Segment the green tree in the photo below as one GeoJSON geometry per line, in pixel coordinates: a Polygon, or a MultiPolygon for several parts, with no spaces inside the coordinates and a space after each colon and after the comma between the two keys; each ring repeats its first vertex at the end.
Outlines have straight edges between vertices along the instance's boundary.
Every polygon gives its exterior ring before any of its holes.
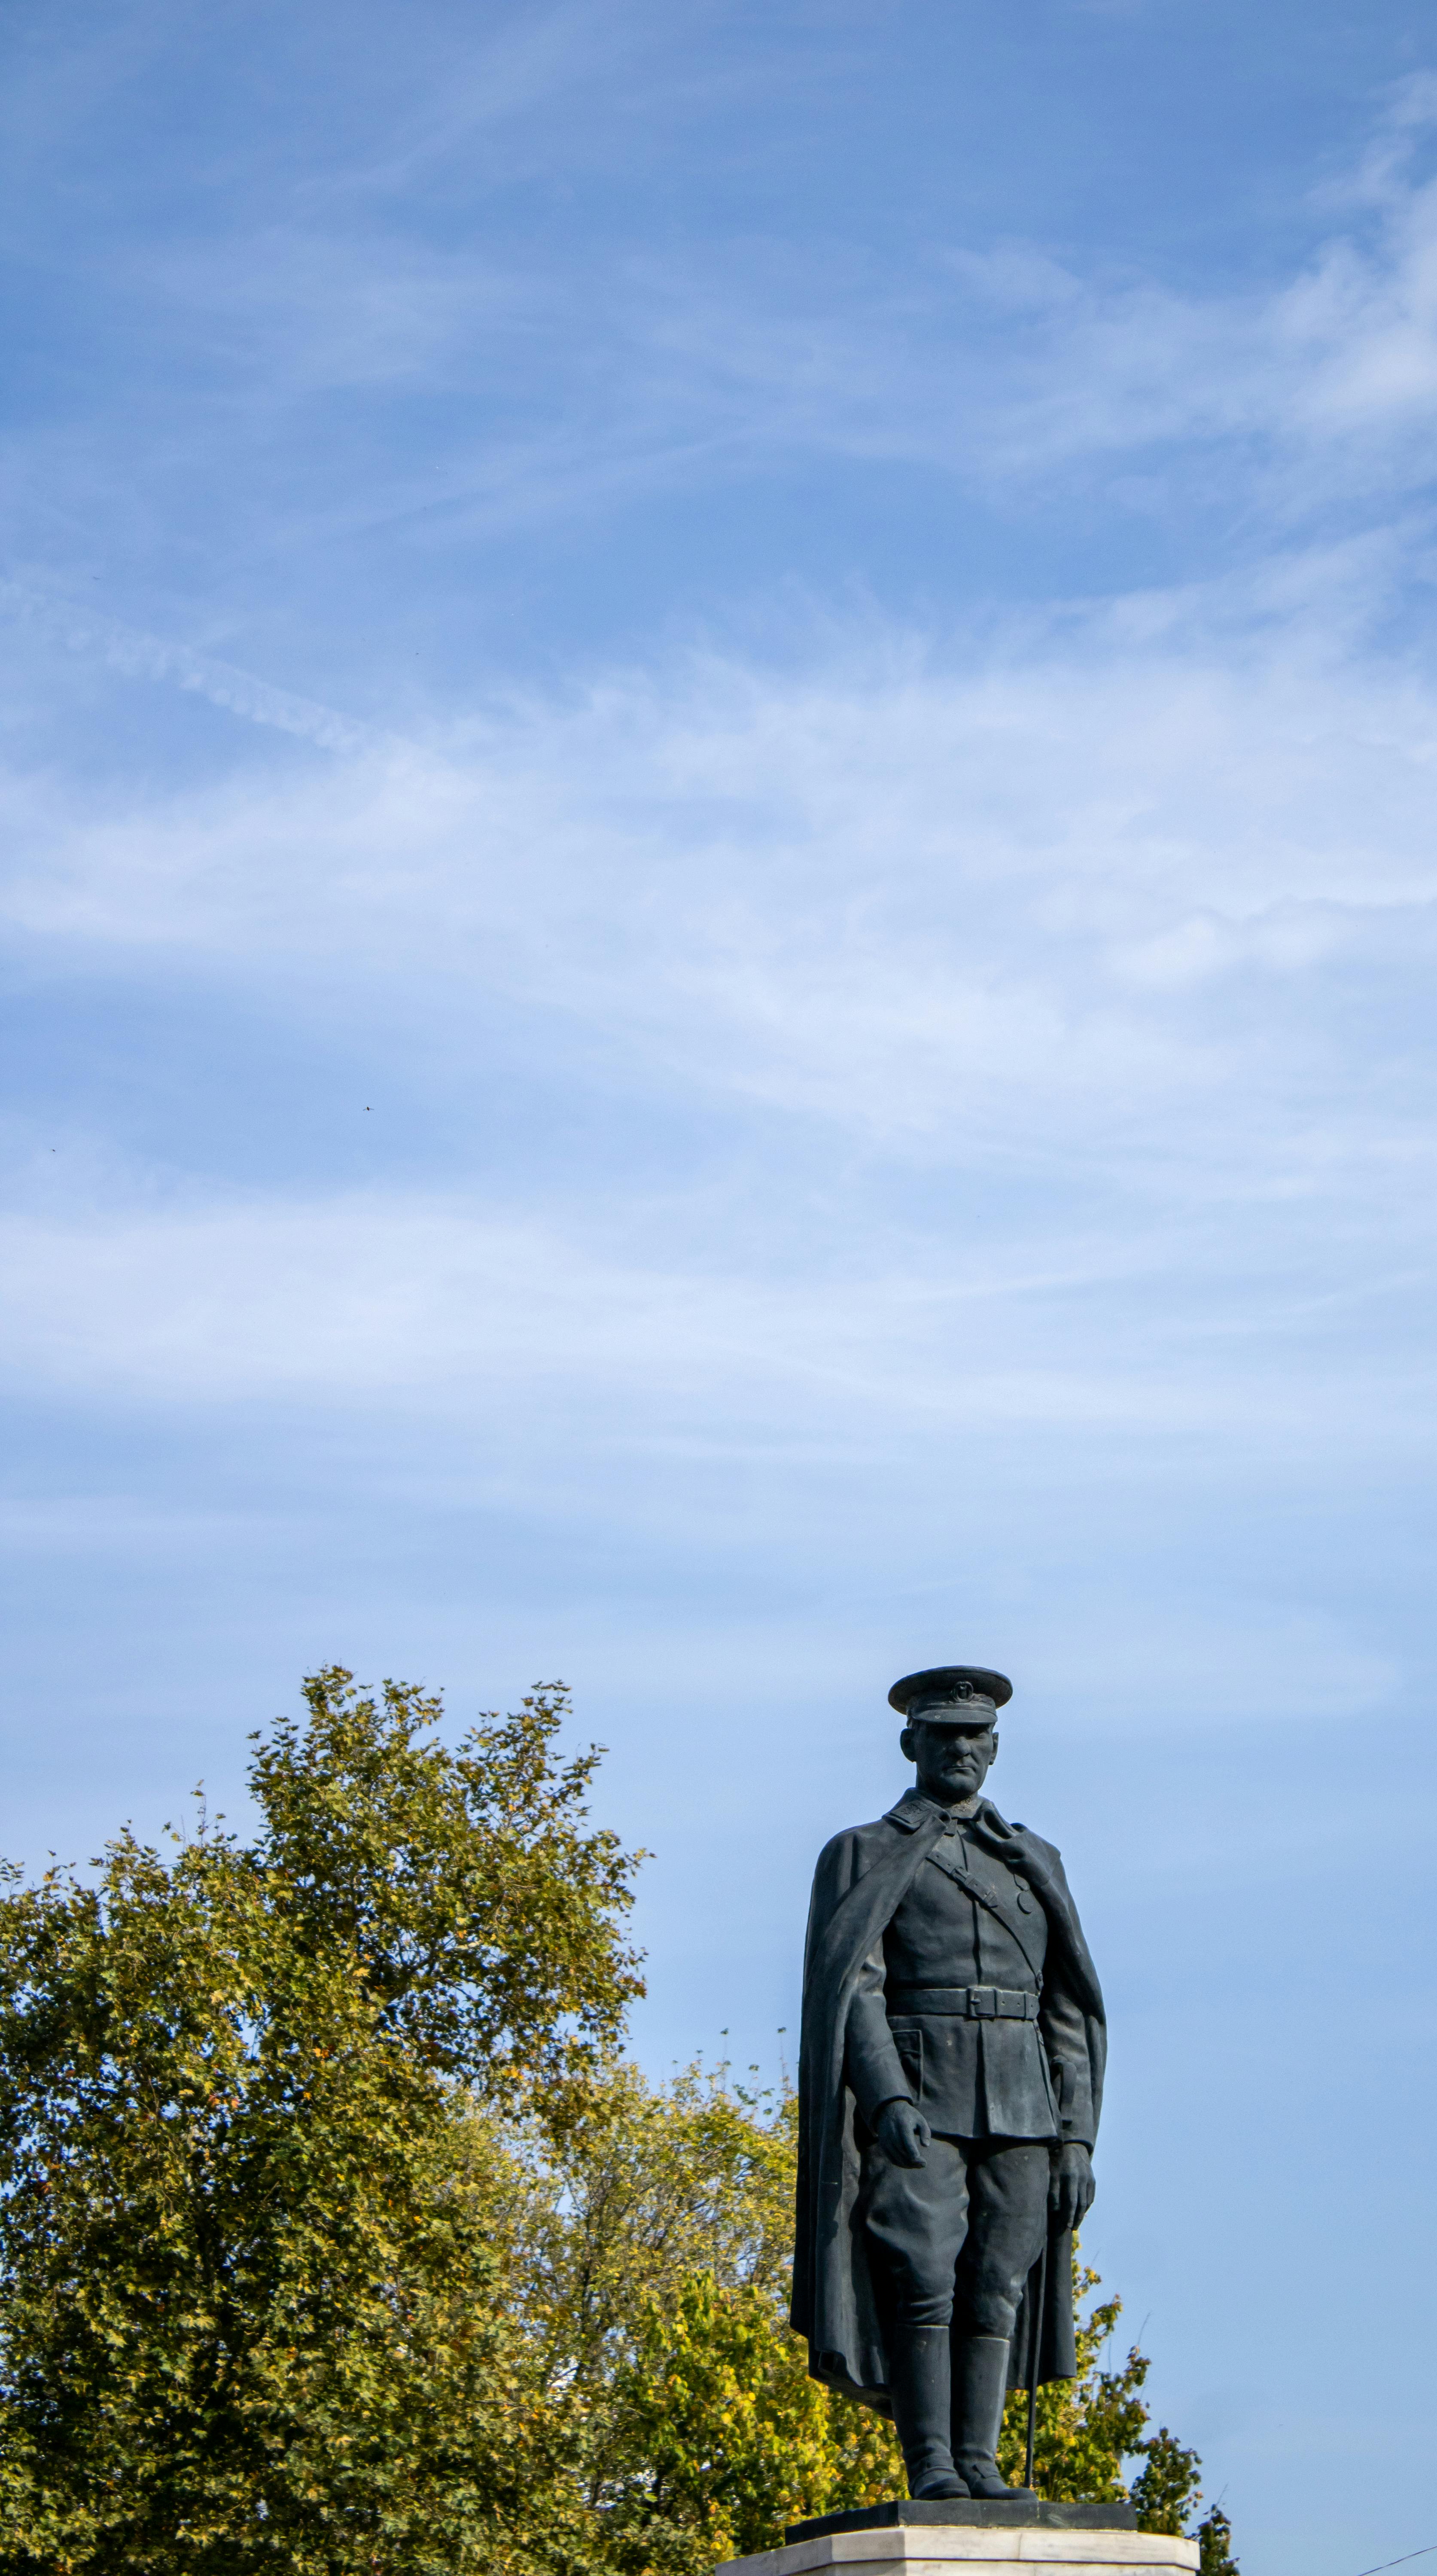
{"type": "Polygon", "coordinates": [[[1214,2506],[1197,2529],[1201,2548],[1199,2576],[1240,2576],[1238,2563],[1231,2551],[1232,2532],[1229,2519],[1220,2507],[1214,2506]]]}
{"type": "MultiPolygon", "coordinates": [[[[1150,2433],[1148,2410],[1141,2395],[1150,2367],[1149,2358],[1133,2345],[1117,2368],[1103,2369],[1101,2361],[1123,2309],[1120,2297],[1097,2302],[1084,2315],[1081,2302],[1101,2287],[1097,2274],[1085,2267],[1075,2272],[1078,2374],[1071,2380],[1050,2383],[1039,2391],[1035,2415],[1034,2480],[1040,2494],[1055,2499],[1133,2502],[1142,2530],[1173,2535],[1188,2533],[1200,2498],[1201,2463],[1196,2451],[1181,2444],[1166,2426],[1150,2433]]],[[[1022,2477],[1025,2459],[1028,2399],[1019,2391],[1008,2401],[999,2451],[1000,2464],[1011,2481],[1022,2477]]],[[[1202,2549],[1201,2576],[1238,2576],[1228,2552],[1231,2535],[1227,2518],[1215,2509],[1196,2530],[1202,2549]]]]}
{"type": "Polygon", "coordinates": [[[396,1684],[371,1700],[337,1667],[307,1684],[308,1718],[259,1740],[250,1776],[261,1823],[251,1843],[204,1825],[166,1858],[124,1834],[106,1849],[93,1884],[59,1870],[0,1901],[0,2564],[10,2571],[121,2570],[244,2576],[252,2569],[456,2571],[490,2563],[532,2487],[555,2475],[481,2209],[462,2184],[461,2115],[476,2102],[571,2133],[594,2098],[640,1980],[620,1931],[635,1861],[586,1817],[594,1754],[558,1759],[563,1693],[537,1692],[517,1716],[483,1722],[452,1752],[434,1738],[438,1702],[396,1684]]]}
{"type": "Polygon", "coordinates": [[[768,2547],[789,2520],[890,2494],[901,2471],[889,2426],[868,2411],[837,2402],[806,2374],[806,2350],[786,2328],[794,2185],[793,2103],[756,2097],[717,2073],[693,2069],[656,2088],[632,2065],[619,2064],[582,2122],[557,2140],[535,2122],[499,2124],[481,2113],[471,2122],[466,2177],[509,2282],[507,2309],[527,2349],[529,2408],[552,2428],[554,2452],[568,2464],[567,2497],[549,2494],[546,2545],[566,2559],[620,2572],[710,2570],[720,2559],[768,2547]]]}
{"type": "MultiPolygon", "coordinates": [[[[772,2547],[788,2523],[903,2493],[902,2460],[887,2422],[808,2378],[806,2349],[787,2329],[795,2155],[794,2097],[754,2094],[719,2071],[689,2070],[664,2087],[650,2087],[633,2066],[620,2066],[582,2124],[557,2143],[530,2124],[476,2122],[469,2146],[469,2188],[485,2199],[490,2240],[502,2248],[511,2314],[525,2337],[531,2410],[552,2425],[572,2482],[563,2545],[574,2560],[630,2576],[704,2576],[719,2560],[772,2547]]],[[[1122,2302],[1091,2303],[1099,2281],[1082,2272],[1078,2377],[1039,2392],[1036,2481],[1046,2496],[1134,2502],[1144,2529],[1186,2531],[1199,2499],[1200,2462],[1164,2428],[1153,2433],[1142,2395],[1149,2360],[1134,2347],[1115,2369],[1102,2367],[1122,2302]]],[[[1001,2460],[1009,2477],[1022,2475],[1027,2398],[1017,2395],[1006,2412],[1001,2460]]],[[[1203,2576],[1235,2576],[1223,2517],[1201,2525],[1203,2576]]]]}
{"type": "MultiPolygon", "coordinates": [[[[437,1701],[395,1684],[372,1700],[336,1667],[307,1684],[308,1719],[254,1740],[255,1834],[248,1842],[206,1824],[164,1856],[120,1835],[86,1881],[60,1871],[0,1896],[0,2576],[475,2576],[706,2576],[718,2560],[772,2545],[788,2522],[901,2493],[902,2467],[889,2425],[813,2382],[787,2318],[795,2158],[794,2102],[694,2069],[657,2088],[617,2053],[638,1970],[621,1932],[636,1860],[588,1820],[595,1753],[560,1759],[561,1691],[536,1692],[516,1717],[485,1720],[452,1752],[436,1738],[437,1701]]],[[[1103,2370],[1119,2302],[1089,2307],[1077,2379],[1039,2399],[1038,2483],[1056,2496],[1134,2497],[1146,2528],[1176,2531],[1196,2511],[1199,2462],[1146,2412],[1142,2353],[1103,2370]]],[[[1237,2576],[1224,2515],[1201,2525],[1203,2576],[1237,2576]]],[[[1003,2437],[1009,2473],[1021,2458],[1021,2400],[1003,2437]]]]}

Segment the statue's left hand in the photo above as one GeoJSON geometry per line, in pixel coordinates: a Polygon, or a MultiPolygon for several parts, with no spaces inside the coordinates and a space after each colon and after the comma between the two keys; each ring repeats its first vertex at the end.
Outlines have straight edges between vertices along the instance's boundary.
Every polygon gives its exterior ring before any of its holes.
{"type": "Polygon", "coordinates": [[[1052,2167],[1049,2194],[1049,2209],[1055,2231],[1060,2233],[1080,2226],[1094,2200],[1096,2187],[1088,2147],[1070,2143],[1063,2147],[1052,2167]]]}

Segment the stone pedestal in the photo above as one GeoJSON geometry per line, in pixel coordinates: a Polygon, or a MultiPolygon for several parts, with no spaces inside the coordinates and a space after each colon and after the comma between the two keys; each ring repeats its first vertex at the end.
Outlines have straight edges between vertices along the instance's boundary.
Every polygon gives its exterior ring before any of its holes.
{"type": "Polygon", "coordinates": [[[1200,2558],[1198,2541],[1139,2533],[1131,2507],[1059,2504],[1015,2497],[1011,2503],[898,2501],[792,2528],[783,2547],[725,2564],[716,2576],[843,2576],[958,2576],[962,2569],[1021,2570],[1025,2576],[1128,2576],[1141,2569],[1148,2576],[1194,2576],[1200,2558]]]}

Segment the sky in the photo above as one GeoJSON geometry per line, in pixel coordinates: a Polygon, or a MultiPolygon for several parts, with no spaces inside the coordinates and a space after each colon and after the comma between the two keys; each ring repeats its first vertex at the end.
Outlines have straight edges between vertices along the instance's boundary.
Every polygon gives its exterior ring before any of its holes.
{"type": "Polygon", "coordinates": [[[911,1667],[970,1659],[1013,1675],[993,1797],[1061,1845],[1110,1998],[1113,2073],[1086,2249],[1154,2359],[1148,2393],[1232,2514],[1244,2576],[1350,2576],[1437,2540],[1430,2479],[1436,1796],[1432,1619],[1437,881],[1437,27],[1410,1],[658,0],[11,6],[0,48],[4,220],[0,760],[4,892],[5,1843],[31,1867],[181,1814],[193,1783],[241,1817],[246,1743],[324,1662],[442,1687],[454,1728],[555,1678],[573,1690],[575,1739],[606,1744],[598,1810],[649,1857],[637,1918],[650,1978],[633,2045],[655,2071],[701,2052],[774,2071],[796,2044],[799,1950],[813,1853],[906,1784],[886,1688],[911,1667]]]}

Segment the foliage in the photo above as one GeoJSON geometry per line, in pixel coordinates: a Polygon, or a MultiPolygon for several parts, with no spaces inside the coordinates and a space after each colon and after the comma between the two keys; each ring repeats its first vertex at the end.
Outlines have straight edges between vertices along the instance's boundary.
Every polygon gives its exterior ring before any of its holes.
{"type": "MultiPolygon", "coordinates": [[[[1201,2461],[1164,2426],[1150,2434],[1148,2411],[1141,2396],[1150,2365],[1148,2357],[1132,2346],[1119,2367],[1105,2370],[1099,2363],[1123,2309],[1119,2297],[1101,2301],[1082,2314],[1081,2301],[1102,2286],[1091,2268],[1075,2269],[1078,2375],[1040,2388],[1035,2414],[1034,2482],[1041,2495],[1057,2500],[1133,2501],[1140,2529],[1157,2534],[1184,2534],[1200,2499],[1201,2461]],[[1135,2477],[1126,2477],[1127,2463],[1141,2462],[1135,2477]]],[[[1024,2473],[1028,2400],[1025,2392],[1016,2392],[1007,2405],[998,2459],[1005,2475],[1015,2483],[1024,2473]]],[[[1231,2535],[1226,2517],[1216,2508],[1196,2530],[1201,2546],[1200,2576],[1237,2576],[1236,2564],[1227,2553],[1231,2535]]]]}
{"type": "MultiPolygon", "coordinates": [[[[85,1881],[59,1870],[0,1897],[0,2576],[652,2576],[707,2576],[719,2560],[772,2546],[789,2522],[902,2493],[902,2463],[888,2422],[812,2381],[788,2318],[796,2105],[695,2068],[656,2088],[617,2053],[637,1966],[620,1933],[636,1862],[586,1814],[595,1754],[560,1760],[561,1691],[543,1691],[448,1749],[436,1738],[437,1701],[397,1684],[370,1700],[336,1667],[307,1684],[308,1720],[254,1740],[255,1835],[248,1843],[207,1823],[166,1857],[121,1834],[85,1881]]],[[[1146,2529],[1180,2530],[1197,2506],[1197,2457],[1147,2420],[1144,2355],[1102,2368],[1121,2303],[1089,2307],[1076,2380],[1039,2394],[1037,2482],[1048,2495],[1118,2499],[1130,2489],[1146,2529]]],[[[1201,2525],[1202,2576],[1237,2576],[1225,2516],[1201,2525]]],[[[1005,2419],[1003,2465],[1021,2468],[1025,2399],[1005,2419]]]]}
{"type": "Polygon", "coordinates": [[[561,1764],[554,1749],[563,1695],[539,1692],[516,1717],[482,1723],[454,1753],[432,1739],[438,1703],[393,1684],[376,1704],[335,1667],[309,1683],[307,1726],[278,1725],[252,1762],[260,1830],[251,1844],[205,1825],[168,1860],[124,1833],[103,1854],[94,1885],[59,1870],[0,1901],[0,2271],[6,2306],[0,2381],[0,2565],[9,2570],[185,2571],[185,2576],[476,2568],[546,2460],[544,2425],[524,2412],[523,2343],[506,2317],[481,2211],[455,2184],[460,2097],[515,2109],[541,2103],[561,2134],[581,2117],[639,1981],[617,1929],[634,1863],[585,1817],[594,1754],[561,1764]]]}
{"type": "MultiPolygon", "coordinates": [[[[1154,2532],[1180,2533],[1197,2495],[1200,2462],[1164,2428],[1152,2436],[1147,2432],[1148,2414],[1140,2395],[1150,2364],[1135,2346],[1118,2369],[1102,2369],[1099,2361],[1121,2313],[1121,2299],[1113,2298],[1078,2313],[1077,2344],[1078,2371],[1074,2380],[1052,2382],[1039,2390],[1035,2428],[1035,2483],[1043,2496],[1065,2500],[1120,2501],[1129,2495],[1138,2508],[1141,2527],[1154,2532]],[[1143,2463],[1130,2491],[1123,2474],[1125,2461],[1136,2458],[1143,2463]]],[[[999,2452],[1000,2466],[1011,2481],[1021,2480],[1025,2456],[1027,2396],[1019,2391],[1009,2400],[999,2452]]],[[[1084,2268],[1075,2274],[1077,2302],[1100,2287],[1096,2273],[1084,2268]]]]}
{"type": "Polygon", "coordinates": [[[1231,2553],[1232,2534],[1230,2520],[1220,2507],[1214,2507],[1199,2526],[1200,2553],[1199,2576],[1240,2576],[1238,2563],[1231,2553]]]}
{"type": "Polygon", "coordinates": [[[891,2494],[900,2471],[890,2428],[872,2413],[836,2401],[806,2374],[806,2349],[786,2329],[794,2176],[792,2103],[748,2095],[721,2070],[707,2077],[692,2068],[667,2087],[651,2088],[634,2066],[619,2065],[585,2123],[556,2142],[534,2123],[504,2126],[476,2116],[469,2139],[469,2188],[484,2201],[509,2284],[508,2310],[525,2335],[531,2368],[530,2406],[552,2424],[573,2480],[562,2545],[569,2557],[634,2576],[645,2570],[707,2570],[723,2558],[767,2547],[790,2520],[891,2494]]]}
{"type": "MultiPolygon", "coordinates": [[[[788,2523],[904,2492],[901,2458],[889,2423],[808,2378],[805,2347],[786,2328],[796,2139],[794,2098],[748,2093],[722,2068],[706,2077],[694,2068],[659,2089],[623,2065],[582,2126],[557,2147],[532,2130],[475,2121],[470,2148],[471,2188],[484,2193],[530,2356],[533,2411],[564,2424],[556,2449],[573,2464],[577,2511],[565,2528],[570,2557],[629,2576],[702,2576],[722,2559],[772,2547],[788,2523]]],[[[1153,2434],[1141,2395],[1149,2361],[1135,2348],[1117,2369],[1100,2366],[1122,2306],[1117,2298],[1090,2306],[1079,2327],[1079,2376],[1039,2392],[1035,2479],[1045,2496],[1117,2501],[1131,2495],[1145,2530],[1182,2531],[1198,2500],[1199,2460],[1164,2428],[1153,2434]]],[[[1006,2475],[1022,2476],[1027,2397],[1018,2393],[1007,2407],[1001,2457],[1006,2475]]],[[[1215,2539],[1204,2536],[1204,2576],[1234,2576],[1215,2539]]],[[[1076,2285],[1085,2299],[1100,2286],[1088,2270],[1076,2285]]]]}

